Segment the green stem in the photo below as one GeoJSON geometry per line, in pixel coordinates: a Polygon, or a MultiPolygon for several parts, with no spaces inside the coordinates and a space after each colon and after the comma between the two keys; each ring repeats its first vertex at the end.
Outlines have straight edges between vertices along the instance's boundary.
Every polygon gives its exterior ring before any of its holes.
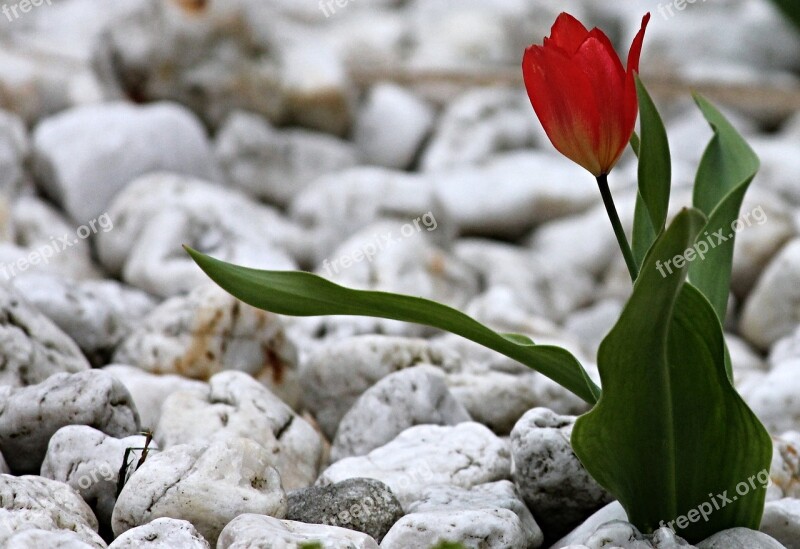
{"type": "Polygon", "coordinates": [[[615,235],[624,258],[632,280],[634,283],[638,276],[638,268],[616,209],[613,200],[608,184],[607,175],[604,174],[597,177],[597,181],[603,201],[613,228],[615,235]]]}

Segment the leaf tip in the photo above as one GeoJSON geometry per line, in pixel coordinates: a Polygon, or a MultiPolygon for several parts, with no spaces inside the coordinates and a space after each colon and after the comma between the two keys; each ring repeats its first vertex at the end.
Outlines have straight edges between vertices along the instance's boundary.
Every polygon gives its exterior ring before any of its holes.
{"type": "Polygon", "coordinates": [[[185,252],[196,262],[204,255],[202,254],[188,245],[187,244],[183,244],[181,245],[185,252]]]}
{"type": "Polygon", "coordinates": [[[709,113],[717,114],[718,110],[714,106],[705,96],[700,93],[696,91],[692,91],[692,97],[695,103],[701,111],[706,119],[711,124],[712,128],[716,128],[716,124],[709,118],[709,113]]]}
{"type": "MultiPolygon", "coordinates": [[[[210,276],[212,275],[208,271],[207,267],[212,263],[213,259],[185,244],[182,244],[182,247],[196,265],[210,276]]],[[[212,276],[212,280],[216,280],[212,276]]]]}

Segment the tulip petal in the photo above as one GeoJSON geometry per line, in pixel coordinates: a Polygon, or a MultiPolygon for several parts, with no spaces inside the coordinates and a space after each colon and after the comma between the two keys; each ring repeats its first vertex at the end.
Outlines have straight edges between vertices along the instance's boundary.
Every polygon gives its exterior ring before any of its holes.
{"type": "Polygon", "coordinates": [[[589,32],[582,23],[568,13],[562,12],[556,20],[551,29],[551,34],[549,38],[545,38],[544,43],[544,47],[554,46],[558,47],[565,51],[568,55],[574,54],[588,36],[589,32]]]}
{"type": "Polygon", "coordinates": [[[627,61],[627,69],[624,98],[625,105],[624,109],[625,117],[625,129],[629,134],[633,132],[635,125],[638,112],[638,105],[634,75],[639,72],[639,62],[646,30],[648,24],[650,20],[650,12],[643,17],[640,29],[633,41],[630,49],[627,61]]]}
{"type": "Polygon", "coordinates": [[[632,71],[639,72],[639,67],[640,55],[642,50],[644,37],[645,35],[646,29],[651,17],[650,13],[648,13],[643,17],[640,29],[633,41],[630,49],[627,61],[627,70],[629,74],[632,71]]]}
{"type": "Polygon", "coordinates": [[[602,169],[595,153],[598,137],[598,129],[599,123],[597,105],[588,77],[561,49],[532,46],[526,50],[523,60],[523,72],[527,91],[534,109],[547,135],[558,151],[596,175],[601,175],[602,169]]]}
{"type": "Polygon", "coordinates": [[[626,74],[621,62],[607,36],[598,29],[594,29],[573,57],[573,62],[587,75],[599,112],[598,140],[595,152],[604,173],[608,172],[615,164],[628,142],[629,134],[625,135],[625,119],[623,115],[625,106],[624,96],[626,74]]]}

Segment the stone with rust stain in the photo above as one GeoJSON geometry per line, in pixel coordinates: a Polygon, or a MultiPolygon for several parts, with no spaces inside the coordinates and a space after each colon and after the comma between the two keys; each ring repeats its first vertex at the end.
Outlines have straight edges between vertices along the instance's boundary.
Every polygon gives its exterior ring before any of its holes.
{"type": "Polygon", "coordinates": [[[193,14],[200,14],[204,12],[208,6],[208,0],[175,0],[176,3],[188,13],[193,14]]]}
{"type": "Polygon", "coordinates": [[[176,374],[199,380],[208,380],[213,375],[226,370],[238,370],[249,374],[259,380],[287,404],[294,407],[298,402],[299,392],[296,349],[286,338],[282,322],[277,315],[259,310],[242,303],[214,285],[203,285],[188,295],[171,298],[154,309],[134,331],[120,344],[114,357],[114,362],[132,365],[155,374],[176,374]]]}
{"type": "Polygon", "coordinates": [[[770,470],[770,482],[767,488],[767,501],[772,501],[784,498],[793,498],[800,499],[800,432],[790,431],[783,434],[779,437],[773,437],[773,452],[770,470]]]}

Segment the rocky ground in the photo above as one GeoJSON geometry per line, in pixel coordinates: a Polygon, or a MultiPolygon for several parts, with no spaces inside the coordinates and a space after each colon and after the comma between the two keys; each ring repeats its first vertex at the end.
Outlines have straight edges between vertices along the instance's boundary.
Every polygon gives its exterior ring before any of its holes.
{"type": "MultiPolygon", "coordinates": [[[[570,429],[586,404],[535,372],[453,336],[398,322],[346,317],[294,319],[251,309],[211,285],[180,248],[183,243],[225,260],[260,268],[307,269],[349,286],[415,294],[448,303],[495,327],[567,347],[594,373],[594,353],[630,293],[626,272],[592,178],[553,151],[533,114],[517,71],[522,49],[545,36],[563,3],[552,0],[347,0],[329,3],[307,0],[22,0],[0,16],[0,395],[0,542],[3,548],[299,548],[316,539],[326,548],[427,549],[444,538],[471,548],[669,549],[691,547],[664,528],[651,537],[636,532],[617,503],[587,475],[568,445],[570,429]]],[[[674,159],[674,210],[690,202],[690,179],[711,132],[688,98],[689,84],[728,92],[727,112],[761,156],[763,167],[742,209],[751,220],[738,235],[728,339],[740,392],[775,437],[762,531],[725,531],[697,545],[699,549],[800,548],[800,128],[798,85],[800,39],[765,0],[726,0],[655,6],[641,65],[667,120],[674,159]]],[[[620,46],[628,43],[642,16],[638,7],[595,0],[570,5],[572,14],[607,28],[620,46]]],[[[624,222],[631,224],[636,165],[627,156],[612,176],[612,188],[624,222]]]]}

